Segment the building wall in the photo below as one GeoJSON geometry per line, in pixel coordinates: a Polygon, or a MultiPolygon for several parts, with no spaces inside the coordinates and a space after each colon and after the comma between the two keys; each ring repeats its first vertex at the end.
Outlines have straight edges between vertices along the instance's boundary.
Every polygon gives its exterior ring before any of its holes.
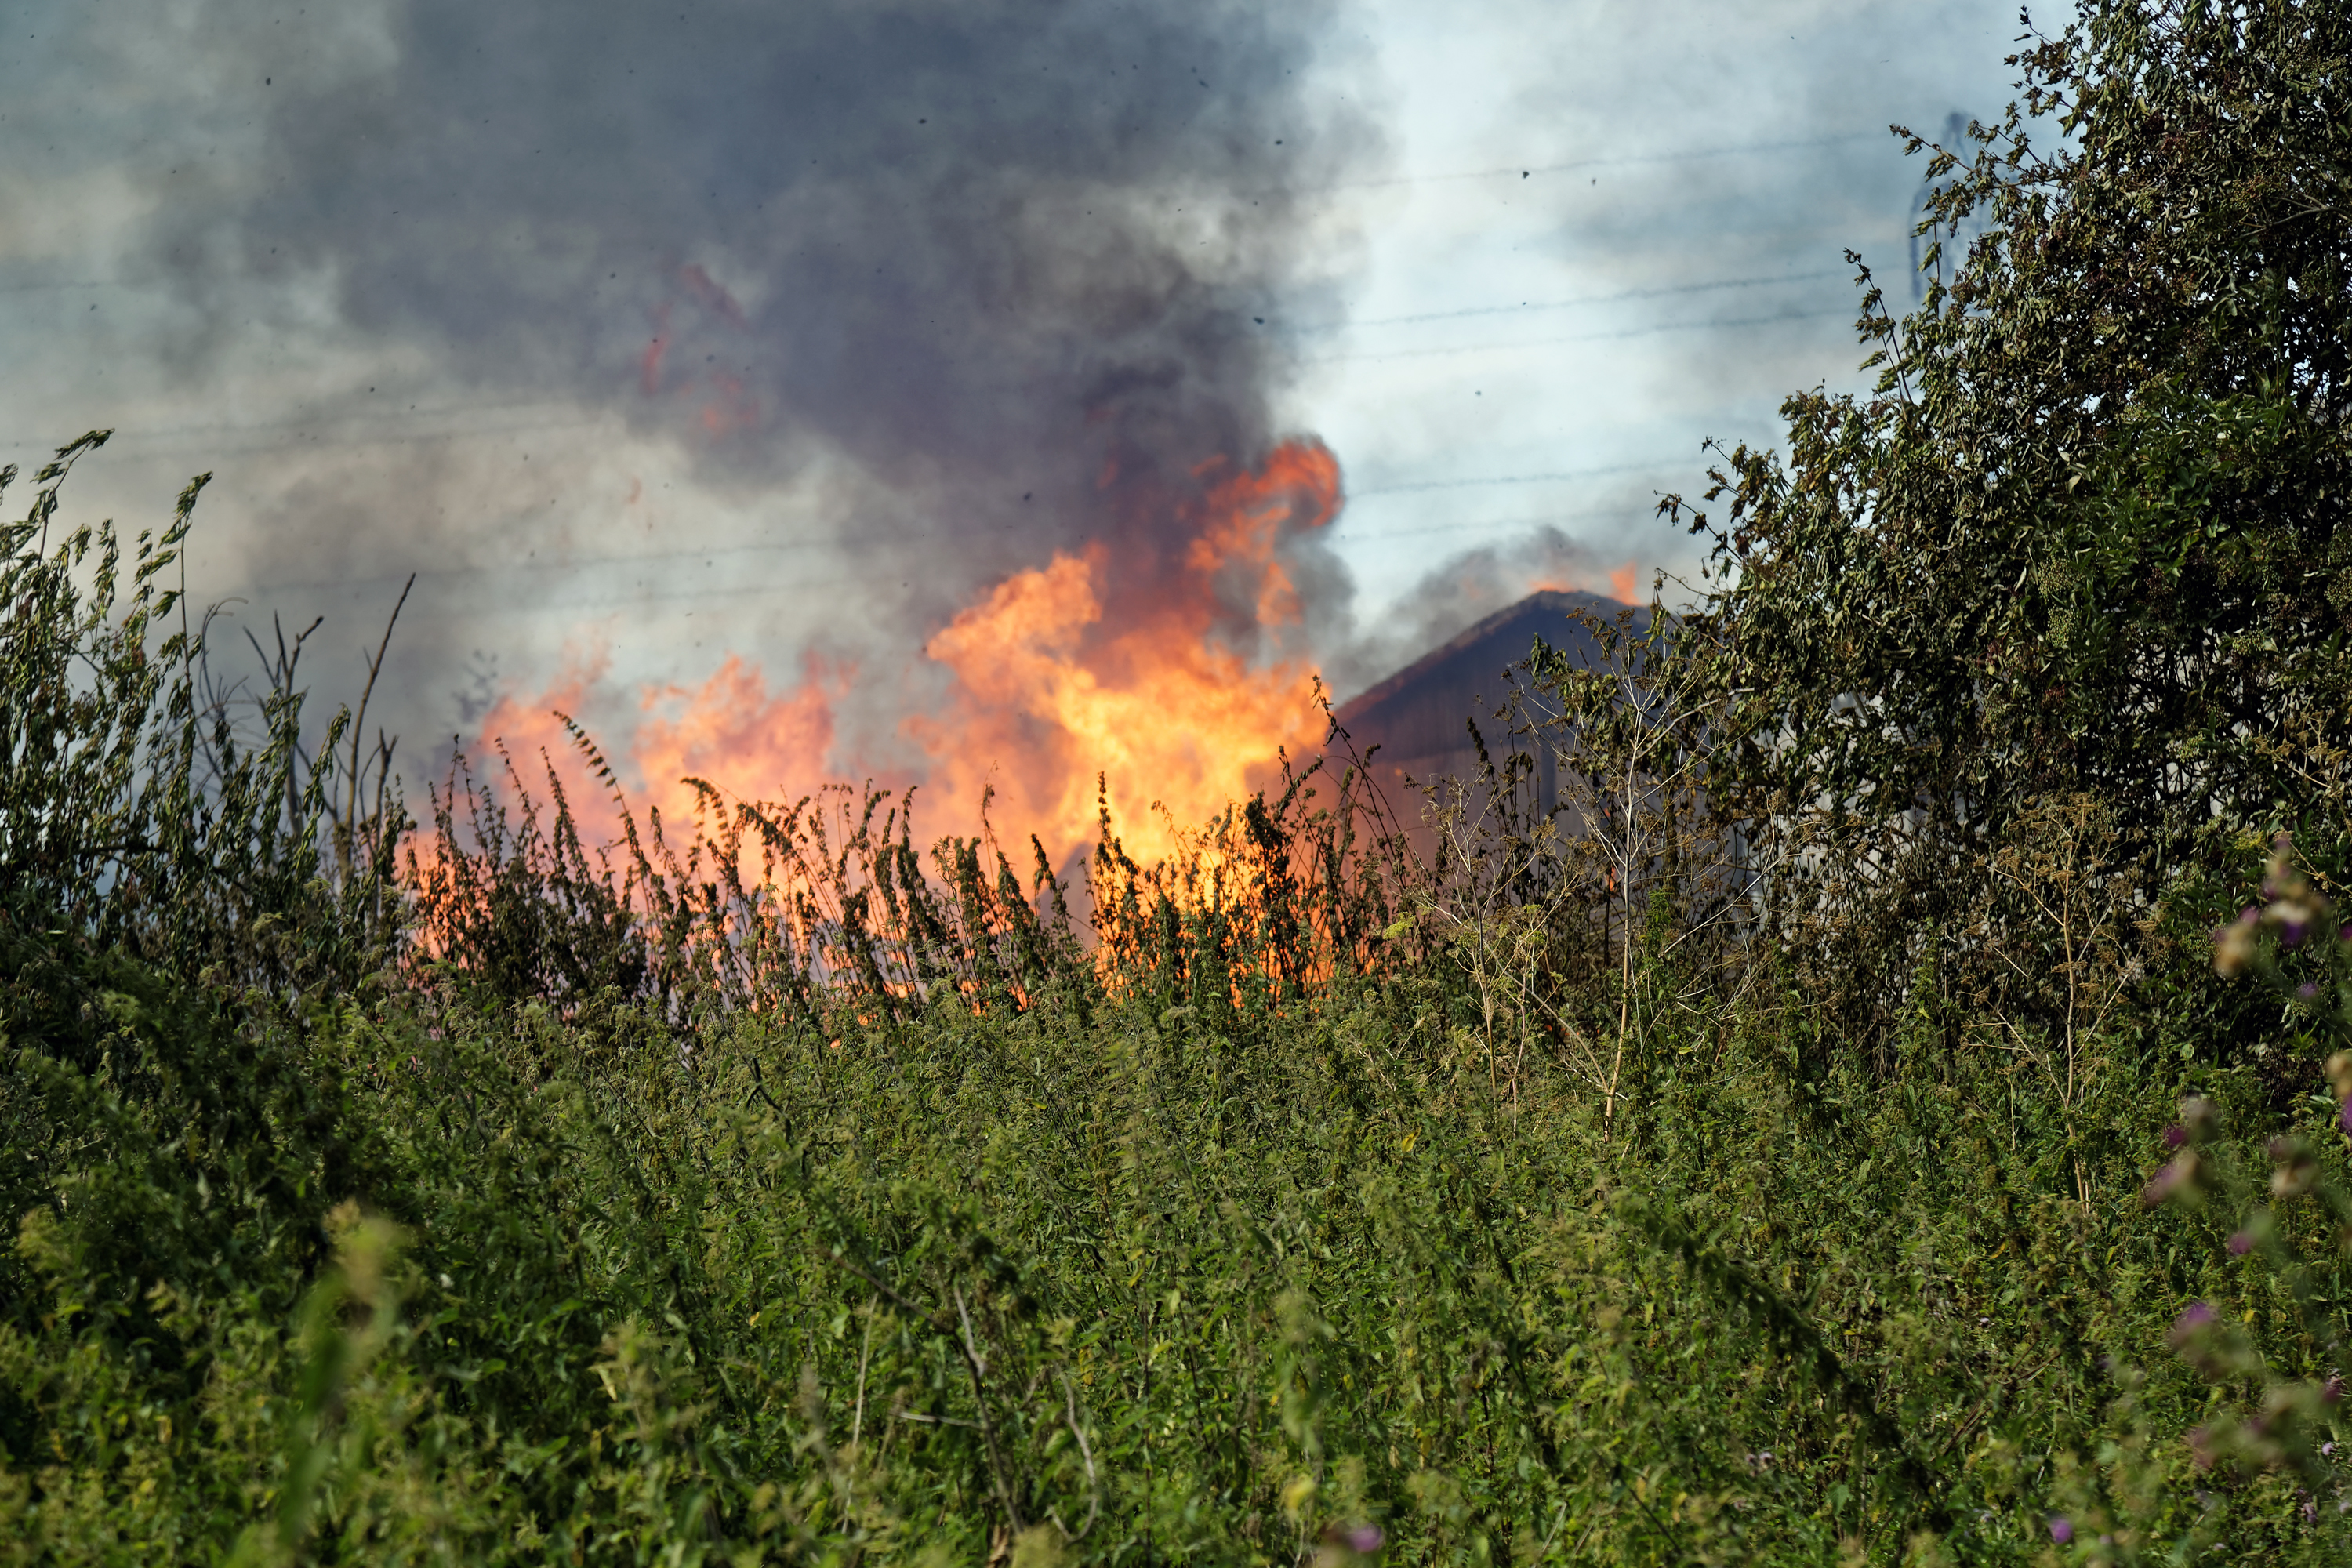
{"type": "MultiPolygon", "coordinates": [[[[1538,636],[1571,658],[1598,659],[1594,638],[1575,615],[1579,610],[1612,621],[1628,606],[1591,594],[1548,591],[1536,594],[1477,623],[1446,644],[1339,707],[1336,715],[1359,756],[1370,753],[1370,773],[1402,826],[1417,827],[1424,806],[1421,789],[1452,777],[1469,783],[1478,776],[1478,757],[1468,730],[1474,719],[1498,769],[1511,751],[1528,749],[1528,738],[1509,735],[1507,720],[1497,717],[1517,692],[1539,701],[1526,687],[1526,662],[1538,636]]],[[[1533,746],[1532,807],[1549,814],[1560,806],[1556,761],[1549,746],[1533,746]]]]}

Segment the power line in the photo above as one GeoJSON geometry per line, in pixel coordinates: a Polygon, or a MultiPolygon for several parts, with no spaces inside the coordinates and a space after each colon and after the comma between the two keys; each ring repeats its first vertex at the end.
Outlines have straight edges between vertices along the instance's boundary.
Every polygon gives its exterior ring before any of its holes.
{"type": "MultiPolygon", "coordinates": [[[[487,424],[446,430],[380,430],[360,435],[299,436],[296,438],[237,442],[237,437],[269,432],[300,432],[404,420],[404,413],[357,413],[257,423],[185,426],[152,431],[120,430],[110,445],[163,450],[195,447],[213,454],[239,455],[304,448],[383,446],[489,438],[586,427],[605,422],[609,414],[572,415],[524,422],[487,424]]],[[[1655,323],[1621,330],[1500,342],[1316,356],[1296,362],[1307,365],[1466,355],[1714,330],[1738,330],[1846,314],[1850,306],[1833,309],[1677,323],[1655,323]]],[[[539,401],[436,407],[417,412],[418,421],[563,406],[539,401]]],[[[63,441],[20,438],[14,444],[25,449],[49,449],[63,441]]],[[[1496,306],[1441,314],[1475,315],[1513,308],[1496,306]]],[[[1741,286],[1737,282],[1690,286],[1690,289],[1741,286]]]]}
{"type": "Polygon", "coordinates": [[[1533,166],[1512,165],[1433,174],[1403,175],[1374,180],[1337,183],[1327,186],[1296,188],[1294,195],[1315,190],[1338,191],[1513,177],[1522,179],[1611,167],[1639,166],[1821,148],[1895,139],[1874,132],[1761,142],[1739,143],[1661,153],[1595,157],[1533,166]]]}
{"type": "Polygon", "coordinates": [[[1520,352],[1538,348],[1635,338],[1677,332],[1738,330],[1851,314],[1853,306],[1825,310],[1778,313],[1769,315],[1650,325],[1613,331],[1603,331],[1470,344],[1318,356],[1299,361],[1306,365],[1456,356],[1480,353],[1520,352]]]}
{"type": "MultiPolygon", "coordinates": [[[[712,571],[720,557],[734,562],[815,552],[838,552],[870,545],[919,543],[953,531],[943,526],[924,525],[740,546],[626,552],[567,560],[415,569],[415,575],[426,582],[584,576],[601,568],[647,569],[699,556],[712,571]]],[[[854,574],[826,578],[720,586],[665,588],[595,598],[542,602],[528,608],[563,612],[679,599],[724,599],[826,589],[866,580],[854,574]]],[[[1680,459],[1661,459],[1545,473],[1446,479],[1375,487],[1350,492],[1350,498],[1558,482],[1625,472],[1655,471],[1682,466],[1680,459]]],[[[1570,522],[1617,515],[1614,511],[1597,511],[1508,520],[1473,520],[1362,534],[1335,524],[1329,537],[1341,543],[1496,529],[1550,521],[1570,522]]],[[[256,597],[331,590],[352,593],[404,580],[407,571],[254,584],[246,591],[256,597]]]]}
{"type": "Polygon", "coordinates": [[[1624,520],[1624,509],[1594,509],[1570,513],[1556,513],[1433,523],[1371,533],[1349,533],[1348,542],[1368,542],[1452,533],[1495,532],[1547,526],[1572,526],[1591,522],[1624,520]]]}
{"type": "MultiPolygon", "coordinates": [[[[1640,167],[1821,149],[1890,139],[1874,132],[1593,157],[1529,166],[1511,165],[1279,188],[1280,194],[1296,195],[1512,178],[1528,179],[1614,167],[1640,167]]],[[[154,288],[198,278],[248,279],[253,276],[247,271],[182,268],[142,278],[27,279],[0,283],[0,294],[154,288]]]]}
{"type": "Polygon", "coordinates": [[[1299,332],[1323,332],[1411,324],[1481,316],[1559,310],[1633,300],[1848,277],[1848,268],[1834,268],[1766,277],[1707,280],[1685,284],[1638,289],[1559,300],[1477,307],[1391,317],[1338,321],[1293,328],[1299,332]]]}
{"type": "Polygon", "coordinates": [[[1349,489],[1349,500],[1374,496],[1426,492],[1447,489],[1560,482],[1626,472],[1653,471],[1677,464],[1680,459],[1660,458],[1577,469],[1519,475],[1455,478],[1404,482],[1349,489]]]}
{"type": "MultiPolygon", "coordinates": [[[[110,447],[144,447],[165,450],[198,447],[208,453],[245,454],[306,447],[393,445],[514,436],[583,427],[605,422],[609,414],[572,414],[528,421],[478,425],[447,430],[385,430],[376,434],[324,436],[238,443],[238,438],[270,432],[307,432],[410,419],[406,411],[303,416],[278,421],[176,426],[152,430],[119,427],[110,441],[110,447]]],[[[566,407],[541,400],[436,407],[415,411],[415,421],[566,407]]],[[[20,438],[14,444],[21,447],[48,449],[64,443],[20,438]]]]}

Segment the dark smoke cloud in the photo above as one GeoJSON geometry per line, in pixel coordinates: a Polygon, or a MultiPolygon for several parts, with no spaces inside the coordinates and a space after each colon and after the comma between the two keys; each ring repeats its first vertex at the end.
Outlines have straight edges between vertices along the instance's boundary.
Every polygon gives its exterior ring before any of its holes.
{"type": "MultiPolygon", "coordinates": [[[[425,573],[395,643],[388,705],[411,736],[449,733],[464,694],[542,683],[572,630],[614,643],[614,729],[641,680],[699,680],[732,650],[789,679],[814,648],[875,688],[853,715],[880,742],[938,689],[922,639],[1003,575],[1098,541],[1113,546],[1108,598],[1147,592],[1182,554],[1211,458],[1247,464],[1275,442],[1273,330],[1327,273],[1313,194],[1381,165],[1370,120],[1335,94],[1328,6],[1100,0],[362,0],[330,6],[193,0],[121,26],[74,5],[35,5],[26,25],[47,54],[0,68],[26,159],[1,174],[68,218],[47,247],[0,235],[0,297],[35,304],[5,334],[75,354],[72,396],[6,401],[14,457],[91,422],[124,426],[83,503],[143,517],[194,468],[219,467],[199,571],[249,619],[330,610],[341,643],[369,642],[409,569],[425,573]]],[[[1345,615],[1348,578],[1328,549],[1307,538],[1290,550],[1318,622],[1345,615]]],[[[1241,604],[1227,630],[1255,647],[1241,604]]]]}
{"type": "Polygon", "coordinates": [[[1107,458],[1127,474],[1181,474],[1213,454],[1249,458],[1267,443],[1265,340],[1246,330],[1289,281],[1299,236],[1292,188],[1327,179],[1366,137],[1309,101],[1300,87],[1322,8],[1251,5],[715,0],[656,5],[556,0],[409,0],[383,13],[381,69],[306,75],[298,60],[271,74],[255,191],[228,211],[170,212],[155,240],[161,258],[230,257],[254,275],[331,274],[343,320],[380,339],[424,348],[489,402],[559,398],[604,406],[692,447],[708,476],[758,487],[829,450],[919,498],[977,574],[1033,562],[1110,521],[1092,495],[1107,458]]]}

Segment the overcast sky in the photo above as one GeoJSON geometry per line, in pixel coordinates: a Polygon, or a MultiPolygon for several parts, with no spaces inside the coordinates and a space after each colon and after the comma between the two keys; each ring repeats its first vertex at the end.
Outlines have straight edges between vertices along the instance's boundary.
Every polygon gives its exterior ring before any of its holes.
{"type": "Polygon", "coordinates": [[[1856,385],[1851,247],[1901,299],[1919,169],[1885,131],[1896,120],[1937,135],[1954,111],[1992,117],[2007,100],[2015,7],[1989,0],[1295,4],[779,0],[63,0],[0,7],[13,34],[0,58],[0,456],[26,466],[87,426],[121,432],[68,491],[74,514],[156,523],[191,472],[210,468],[193,585],[252,625],[326,616],[316,668],[337,695],[410,572],[419,579],[387,676],[387,710],[417,771],[499,694],[534,689],[589,649],[607,659],[616,715],[646,683],[699,683],[730,653],[785,673],[817,657],[859,683],[840,745],[869,763],[939,689],[923,642],[997,581],[1091,543],[1146,582],[1184,546],[1182,529],[1101,503],[1108,467],[1129,483],[1311,435],[1337,454],[1349,500],[1331,528],[1288,542],[1312,654],[1343,695],[1539,580],[1604,588],[1627,567],[1688,569],[1689,543],[1650,521],[1657,492],[1699,488],[1703,437],[1769,441],[1788,392],[1856,385]]]}

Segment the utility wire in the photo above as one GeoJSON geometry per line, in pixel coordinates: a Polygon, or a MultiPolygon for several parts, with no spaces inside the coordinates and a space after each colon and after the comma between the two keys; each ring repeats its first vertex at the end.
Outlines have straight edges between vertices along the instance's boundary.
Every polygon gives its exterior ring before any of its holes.
{"type": "Polygon", "coordinates": [[[1349,500],[1377,496],[1415,493],[1466,488],[1551,483],[1627,472],[1652,471],[1677,465],[1682,459],[1660,458],[1576,469],[1515,475],[1453,478],[1399,482],[1349,489],[1349,500]]]}
{"type": "MultiPolygon", "coordinates": [[[[448,430],[371,429],[361,435],[311,435],[307,432],[355,426],[376,426],[406,419],[405,413],[354,413],[264,422],[178,426],[157,431],[119,430],[110,446],[153,450],[198,449],[210,454],[244,455],[284,450],[389,446],[492,438],[587,427],[605,422],[611,414],[573,415],[513,423],[474,424],[448,430]],[[286,431],[304,432],[295,438],[238,442],[238,437],[286,431]]],[[[1296,363],[1307,365],[1470,355],[1712,330],[1742,330],[1846,314],[1852,307],[1675,323],[1658,323],[1615,331],[1507,341],[1307,357],[1296,363]]],[[[417,411],[417,419],[468,417],[521,410],[562,407],[541,401],[436,407],[417,411]]],[[[51,449],[68,437],[39,441],[19,436],[12,444],[21,449],[51,449]]]]}
{"type": "Polygon", "coordinates": [[[1595,157],[1531,166],[1511,165],[1432,174],[1405,175],[1362,181],[1342,182],[1321,187],[1297,187],[1293,194],[1308,194],[1315,190],[1340,191],[1516,177],[1524,181],[1540,175],[1579,173],[1597,168],[1641,166],[1815,149],[1872,142],[1893,142],[1897,140],[1884,132],[1875,132],[1744,143],[1655,153],[1595,157]]]}
{"type": "Polygon", "coordinates": [[[1849,305],[1832,309],[1654,325],[1623,330],[1403,350],[1374,351],[1306,358],[1297,363],[1305,364],[1381,363],[1400,360],[1461,356],[1483,353],[1516,353],[1542,348],[1681,332],[1739,330],[1853,314],[1854,307],[1849,305]]]}
{"type": "Polygon", "coordinates": [[[1296,326],[1290,330],[1303,333],[1378,328],[1491,315],[1545,312],[1633,300],[1851,277],[1850,268],[1835,268],[1762,277],[1721,279],[1628,289],[1612,293],[1547,301],[1528,301],[1381,318],[1372,318],[1296,326]]]}

